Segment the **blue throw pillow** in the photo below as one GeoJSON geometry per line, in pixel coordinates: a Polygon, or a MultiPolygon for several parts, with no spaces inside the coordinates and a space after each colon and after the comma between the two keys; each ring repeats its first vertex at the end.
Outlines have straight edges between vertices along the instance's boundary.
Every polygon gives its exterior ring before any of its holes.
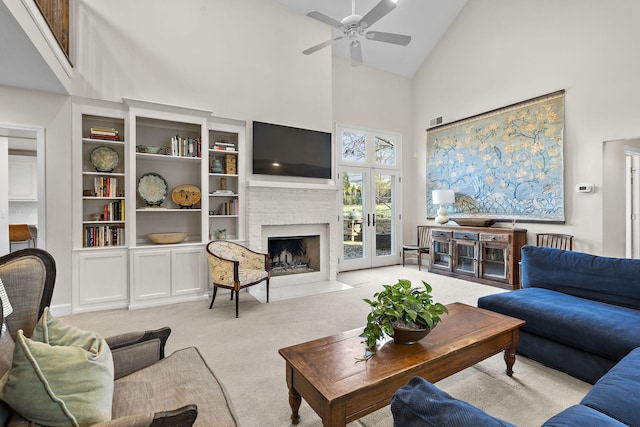
{"type": "Polygon", "coordinates": [[[455,399],[421,377],[413,377],[405,386],[396,391],[391,401],[391,409],[394,421],[394,427],[479,427],[515,427],[514,425],[497,418],[493,417],[482,410],[468,403],[455,399]]]}

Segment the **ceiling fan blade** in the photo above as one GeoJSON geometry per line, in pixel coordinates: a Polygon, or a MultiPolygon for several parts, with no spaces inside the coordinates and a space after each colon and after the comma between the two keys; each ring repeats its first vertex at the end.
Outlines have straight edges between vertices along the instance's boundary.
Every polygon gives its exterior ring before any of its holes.
{"type": "Polygon", "coordinates": [[[365,34],[366,38],[372,40],[400,45],[407,46],[411,40],[410,36],[392,33],[382,32],[370,31],[365,34]]]}
{"type": "Polygon", "coordinates": [[[359,22],[362,28],[368,28],[370,27],[387,14],[396,8],[396,4],[391,0],[381,0],[378,4],[371,9],[367,14],[363,16],[359,22]]]}
{"type": "Polygon", "coordinates": [[[344,30],[344,26],[341,22],[334,19],[320,12],[316,11],[312,11],[307,14],[307,16],[329,25],[336,28],[341,30],[342,31],[344,30]]]}
{"type": "Polygon", "coordinates": [[[350,44],[350,54],[351,62],[352,66],[357,66],[362,64],[363,62],[362,54],[361,45],[359,41],[352,41],[350,44]]]}
{"type": "Polygon", "coordinates": [[[332,44],[332,42],[344,38],[344,36],[338,36],[338,37],[331,39],[311,47],[303,51],[303,54],[308,55],[313,53],[328,46],[332,44]]]}

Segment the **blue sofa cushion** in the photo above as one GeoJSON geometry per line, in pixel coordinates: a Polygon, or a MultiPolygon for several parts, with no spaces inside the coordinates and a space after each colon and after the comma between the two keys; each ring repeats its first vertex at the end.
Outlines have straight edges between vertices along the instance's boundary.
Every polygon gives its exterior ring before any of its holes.
{"type": "Polygon", "coordinates": [[[588,299],[636,309],[640,309],[640,260],[603,257],[584,253],[527,245],[522,248],[522,288],[535,287],[544,288],[588,299]]]}
{"type": "Polygon", "coordinates": [[[636,347],[640,347],[640,311],[632,309],[576,297],[548,289],[536,288],[528,288],[519,290],[482,297],[478,299],[478,307],[521,319],[527,322],[520,329],[583,351],[598,355],[614,361],[620,360],[636,347]]]}
{"type": "Polygon", "coordinates": [[[403,387],[396,391],[391,401],[391,409],[394,420],[394,427],[465,427],[472,426],[495,427],[516,427],[507,422],[491,416],[484,411],[468,403],[455,399],[429,382],[420,377],[414,377],[403,387]]]}
{"type": "Polygon", "coordinates": [[[640,426],[640,411],[638,411],[638,402],[640,402],[640,347],[631,352],[596,383],[590,392],[586,395],[581,404],[595,409],[630,426],[640,426]]]}
{"type": "Polygon", "coordinates": [[[547,289],[537,288],[529,288],[508,292],[485,296],[478,299],[478,307],[521,319],[527,322],[521,329],[563,344],[616,361],[620,360],[636,347],[640,347],[640,311],[576,297],[547,289]]]}
{"type": "Polygon", "coordinates": [[[586,406],[578,405],[574,405],[554,416],[544,423],[542,427],[627,427],[626,425],[615,420],[600,412],[586,406]]]}

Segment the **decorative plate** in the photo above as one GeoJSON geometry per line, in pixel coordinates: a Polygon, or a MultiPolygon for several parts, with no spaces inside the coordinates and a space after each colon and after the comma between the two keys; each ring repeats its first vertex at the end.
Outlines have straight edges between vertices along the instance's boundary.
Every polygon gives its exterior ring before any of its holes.
{"type": "Polygon", "coordinates": [[[176,187],[172,192],[172,201],[182,208],[190,208],[201,200],[201,191],[197,186],[189,184],[184,184],[176,187]]]}
{"type": "Polygon", "coordinates": [[[112,172],[119,163],[119,156],[117,152],[112,148],[107,146],[98,146],[91,151],[90,156],[90,162],[95,168],[98,172],[112,172]]]}
{"type": "Polygon", "coordinates": [[[156,173],[147,173],[142,175],[138,181],[138,193],[142,199],[146,202],[148,206],[159,206],[166,199],[168,188],[166,180],[160,175],[156,173]]]}

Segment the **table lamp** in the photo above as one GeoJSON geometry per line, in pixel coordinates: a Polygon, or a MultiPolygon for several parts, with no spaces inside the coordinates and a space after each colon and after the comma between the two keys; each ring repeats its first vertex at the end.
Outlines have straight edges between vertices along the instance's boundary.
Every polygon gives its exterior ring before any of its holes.
{"type": "Polygon", "coordinates": [[[432,204],[440,204],[435,220],[437,223],[444,224],[449,221],[446,208],[443,206],[446,204],[455,203],[455,194],[453,190],[432,190],[432,204]]]}

